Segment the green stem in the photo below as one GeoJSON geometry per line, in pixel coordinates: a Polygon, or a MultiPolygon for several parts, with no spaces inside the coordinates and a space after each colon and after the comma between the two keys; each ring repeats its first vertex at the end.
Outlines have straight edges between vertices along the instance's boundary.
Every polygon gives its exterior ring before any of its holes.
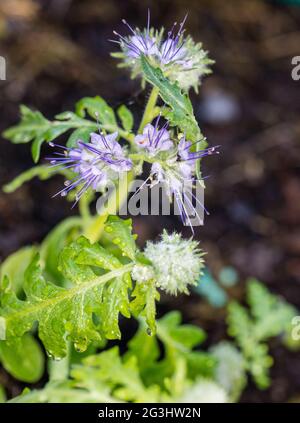
{"type": "Polygon", "coordinates": [[[99,213],[99,215],[93,218],[90,224],[85,228],[84,235],[93,243],[100,239],[104,225],[108,216],[111,214],[115,215],[123,203],[127,198],[130,187],[134,180],[134,174],[131,170],[131,172],[126,173],[115,190],[112,193],[108,199],[105,205],[99,213]]]}
{"type": "Polygon", "coordinates": [[[157,100],[159,94],[159,90],[157,87],[153,87],[149,98],[142,118],[138,131],[138,133],[141,133],[143,129],[146,125],[152,121],[155,116],[155,115],[154,111],[157,100]]]}
{"type": "Polygon", "coordinates": [[[69,376],[70,366],[70,353],[71,347],[70,342],[68,342],[67,349],[67,353],[65,357],[58,361],[58,360],[49,359],[48,363],[49,379],[52,381],[60,381],[67,380],[69,376]]]}
{"type": "Polygon", "coordinates": [[[83,220],[83,226],[85,227],[88,225],[91,218],[91,216],[89,206],[91,200],[89,195],[87,194],[81,196],[80,200],[79,201],[79,211],[81,216],[83,220]]]}

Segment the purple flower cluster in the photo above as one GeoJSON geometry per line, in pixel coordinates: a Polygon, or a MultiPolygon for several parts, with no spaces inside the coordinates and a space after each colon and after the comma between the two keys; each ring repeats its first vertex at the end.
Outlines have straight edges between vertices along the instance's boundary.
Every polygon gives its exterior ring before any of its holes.
{"type": "Polygon", "coordinates": [[[151,180],[150,187],[160,183],[164,186],[169,197],[174,196],[181,214],[182,219],[184,222],[189,220],[186,204],[197,213],[192,203],[193,200],[197,203],[206,211],[204,207],[196,197],[193,192],[193,185],[196,181],[196,164],[197,160],[212,154],[217,153],[216,147],[209,148],[196,152],[191,151],[191,148],[199,142],[193,143],[187,140],[185,136],[182,136],[176,148],[172,140],[166,124],[160,129],[158,123],[160,118],[158,118],[154,126],[150,124],[146,125],[142,134],[135,137],[135,141],[138,146],[146,152],[146,161],[148,156],[148,160],[152,162],[149,179],[151,180]]]}
{"type": "Polygon", "coordinates": [[[54,153],[57,157],[48,158],[54,167],[59,166],[63,169],[71,169],[76,175],[73,179],[65,182],[65,187],[55,195],[66,196],[72,190],[80,186],[80,188],[76,195],[76,201],[90,188],[96,191],[104,188],[109,180],[113,180],[117,178],[119,174],[131,170],[132,166],[132,161],[126,157],[121,145],[117,142],[118,132],[107,135],[92,133],[90,143],[86,143],[80,140],[77,141],[77,147],[73,148],[68,148],[57,145],[65,151],[62,153],[58,152],[54,153]]]}
{"type": "Polygon", "coordinates": [[[130,31],[130,35],[122,35],[114,30],[114,34],[119,38],[111,41],[120,45],[121,52],[111,53],[115,57],[123,60],[123,66],[131,68],[132,77],[144,76],[141,61],[142,55],[146,56],[152,65],[159,67],[168,79],[173,82],[177,82],[182,89],[188,91],[192,86],[197,91],[202,77],[211,72],[209,66],[214,62],[207,57],[207,52],[203,50],[201,43],[195,43],[190,36],[185,36],[184,31],[186,16],[179,25],[175,22],[170,30],[165,34],[164,29],[156,30],[150,27],[150,13],[148,10],[148,16],[147,25],[145,29],[134,28],[123,19],[123,22],[130,31]]]}
{"type": "Polygon", "coordinates": [[[185,61],[187,52],[184,46],[184,42],[182,35],[184,31],[183,27],[185,23],[186,16],[176,31],[177,23],[175,23],[170,31],[168,31],[166,40],[163,41],[159,33],[154,34],[150,27],[150,11],[148,11],[147,27],[142,31],[138,28],[134,29],[124,18],[122,21],[129,29],[132,35],[124,36],[115,31],[113,32],[120,40],[111,40],[111,41],[119,44],[129,59],[134,59],[139,58],[142,54],[149,57],[152,56],[156,58],[162,65],[167,65],[173,62],[175,62],[187,67],[189,66],[189,61],[185,61]]]}
{"type": "Polygon", "coordinates": [[[160,115],[156,122],[154,127],[152,124],[148,124],[143,128],[143,133],[136,136],[135,138],[135,142],[137,146],[143,149],[151,156],[153,156],[160,152],[164,151],[168,151],[174,147],[173,141],[170,139],[170,135],[168,129],[168,122],[159,130],[158,123],[159,125],[160,115]]]}
{"type": "MultiPolygon", "coordinates": [[[[168,126],[168,122],[160,126],[160,115],[154,124],[147,124],[144,128],[142,133],[135,136],[134,141],[138,149],[142,152],[142,156],[145,161],[151,163],[150,175],[144,183],[145,186],[150,179],[150,187],[159,183],[163,185],[170,199],[174,197],[184,222],[190,222],[189,214],[187,208],[194,211],[199,219],[196,209],[192,203],[197,203],[205,210],[203,206],[193,192],[194,185],[196,181],[196,164],[198,159],[217,152],[215,147],[209,148],[199,151],[193,151],[193,147],[200,141],[193,143],[182,136],[178,142],[173,141],[168,126]]],[[[65,187],[55,195],[65,196],[74,189],[76,190],[76,203],[87,190],[100,191],[104,189],[110,181],[117,179],[121,173],[130,171],[133,167],[133,163],[117,140],[119,133],[115,133],[107,135],[91,133],[89,144],[78,139],[76,147],[71,148],[55,145],[63,149],[63,152],[54,152],[55,157],[48,158],[52,166],[71,171],[75,174],[75,178],[65,181],[65,187]]]]}

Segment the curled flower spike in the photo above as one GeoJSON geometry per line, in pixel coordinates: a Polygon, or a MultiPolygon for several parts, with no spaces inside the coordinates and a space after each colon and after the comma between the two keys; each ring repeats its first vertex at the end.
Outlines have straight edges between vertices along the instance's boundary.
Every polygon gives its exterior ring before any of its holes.
{"type": "Polygon", "coordinates": [[[183,239],[180,234],[176,233],[170,234],[164,231],[159,242],[155,243],[148,241],[143,254],[151,261],[155,272],[156,281],[158,287],[170,294],[175,295],[179,293],[188,293],[189,286],[197,285],[202,269],[204,266],[203,253],[199,248],[197,242],[190,239],[183,239]]]}
{"type": "Polygon", "coordinates": [[[183,27],[185,23],[187,16],[187,14],[184,19],[179,26],[177,33],[176,34],[175,30],[177,23],[175,22],[172,28],[167,35],[167,39],[161,44],[160,51],[160,59],[161,63],[166,65],[173,62],[180,63],[184,66],[187,66],[187,63],[184,62],[186,55],[186,51],[184,47],[184,43],[182,37],[184,31],[183,27]]]}
{"type": "Polygon", "coordinates": [[[175,22],[171,30],[167,32],[165,37],[163,28],[159,31],[150,27],[150,12],[148,11],[147,27],[141,31],[139,28],[133,29],[124,19],[123,22],[130,31],[130,35],[124,36],[114,31],[114,33],[118,38],[118,40],[110,40],[120,45],[121,52],[111,54],[115,57],[123,60],[123,66],[132,68],[132,77],[143,76],[140,60],[142,55],[145,55],[152,64],[159,67],[171,81],[177,82],[182,89],[187,90],[192,87],[197,91],[202,76],[210,73],[209,65],[214,62],[207,57],[207,52],[202,49],[202,44],[194,42],[190,36],[184,37],[184,26],[187,15],[179,25],[175,22]]]}
{"type": "MultiPolygon", "coordinates": [[[[96,191],[104,188],[109,180],[113,180],[117,178],[119,173],[129,171],[132,167],[132,161],[126,157],[122,148],[116,140],[118,136],[117,132],[107,135],[91,133],[91,143],[86,143],[80,140],[77,143],[77,147],[73,148],[68,148],[56,145],[63,149],[65,153],[55,153],[58,157],[48,158],[53,166],[59,166],[63,169],[69,169],[78,174],[73,180],[65,182],[65,187],[54,196],[59,195],[66,196],[72,190],[80,186],[80,190],[76,193],[76,203],[82,195],[90,188],[96,191]]],[[[50,145],[55,146],[55,144],[50,145]]]]}
{"type": "Polygon", "coordinates": [[[146,125],[143,130],[143,134],[140,134],[135,137],[135,143],[141,148],[145,149],[149,155],[153,156],[157,154],[158,152],[163,151],[167,151],[173,148],[174,146],[173,142],[171,141],[169,131],[167,130],[168,126],[168,122],[161,128],[159,130],[158,123],[159,125],[160,116],[156,119],[155,127],[151,124],[146,125]]]}
{"type": "Polygon", "coordinates": [[[115,40],[111,40],[112,42],[116,42],[120,44],[126,51],[127,56],[134,59],[138,58],[142,54],[149,56],[154,55],[158,55],[158,51],[155,37],[152,36],[150,32],[150,11],[148,10],[147,28],[143,32],[138,29],[139,28],[133,29],[124,18],[122,21],[128,28],[132,34],[131,36],[125,37],[114,31],[114,35],[118,36],[120,41],[115,40]]]}

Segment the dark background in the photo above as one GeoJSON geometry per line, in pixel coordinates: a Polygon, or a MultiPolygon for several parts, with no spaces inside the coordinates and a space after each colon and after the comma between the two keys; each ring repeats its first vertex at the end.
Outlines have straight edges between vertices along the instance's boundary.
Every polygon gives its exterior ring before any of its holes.
{"type": "MultiPolygon", "coordinates": [[[[108,55],[117,48],[108,41],[114,30],[125,32],[121,19],[125,18],[134,25],[142,27],[146,24],[147,6],[151,7],[152,24],[157,27],[163,25],[168,27],[189,12],[186,28],[196,41],[202,41],[215,63],[212,75],[205,79],[198,96],[192,95],[196,113],[202,129],[211,145],[221,145],[221,155],[207,158],[203,164],[207,180],[206,205],[210,212],[204,227],[196,228],[196,237],[207,252],[206,261],[213,274],[229,264],[237,269],[241,283],[228,290],[232,298],[244,299],[245,278],[255,276],[265,283],[269,288],[300,308],[300,181],[299,177],[300,107],[300,81],[293,81],[291,58],[300,54],[300,7],[259,0],[163,0],[155,1],[39,0],[0,0],[0,54],[7,59],[7,82],[0,81],[0,130],[18,121],[18,104],[23,103],[41,111],[50,119],[59,112],[72,109],[75,101],[84,96],[102,95],[113,107],[125,102],[138,118],[142,115],[145,98],[138,81],[131,81],[126,70],[117,69],[115,60],[108,55]]],[[[50,199],[63,183],[59,177],[45,183],[34,180],[9,196],[0,191],[0,254],[1,260],[21,246],[40,241],[55,224],[72,213],[69,203],[60,198],[50,199]]],[[[271,351],[276,361],[271,371],[272,386],[264,392],[258,391],[251,383],[243,395],[242,401],[282,402],[300,395],[300,365],[299,354],[287,352],[276,340],[271,342],[271,351]]],[[[214,343],[226,336],[225,309],[216,310],[195,293],[190,297],[182,296],[177,299],[164,299],[161,311],[176,308],[182,310],[185,320],[202,326],[209,334],[209,343],[214,343]]],[[[0,173],[1,186],[32,165],[28,145],[13,145],[1,138],[0,173]]],[[[136,217],[134,223],[141,245],[148,239],[155,238],[163,228],[181,230],[187,237],[191,234],[175,217],[136,217]]],[[[47,155],[45,147],[41,156],[47,155]]]]}

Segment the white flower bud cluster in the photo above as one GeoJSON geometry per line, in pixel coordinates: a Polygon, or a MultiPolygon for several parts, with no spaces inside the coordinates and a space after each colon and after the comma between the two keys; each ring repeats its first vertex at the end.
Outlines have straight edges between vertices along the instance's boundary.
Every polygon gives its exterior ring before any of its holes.
{"type": "Polygon", "coordinates": [[[169,234],[164,231],[159,242],[155,243],[148,241],[144,253],[147,258],[152,262],[158,287],[170,294],[175,295],[179,293],[188,293],[188,286],[197,285],[204,264],[203,253],[198,247],[198,243],[191,239],[183,239],[180,234],[175,233],[169,234]]]}
{"type": "Polygon", "coordinates": [[[131,272],[131,276],[133,280],[134,280],[138,283],[144,283],[155,278],[155,274],[153,269],[151,266],[147,265],[139,264],[135,264],[131,272]]]}

